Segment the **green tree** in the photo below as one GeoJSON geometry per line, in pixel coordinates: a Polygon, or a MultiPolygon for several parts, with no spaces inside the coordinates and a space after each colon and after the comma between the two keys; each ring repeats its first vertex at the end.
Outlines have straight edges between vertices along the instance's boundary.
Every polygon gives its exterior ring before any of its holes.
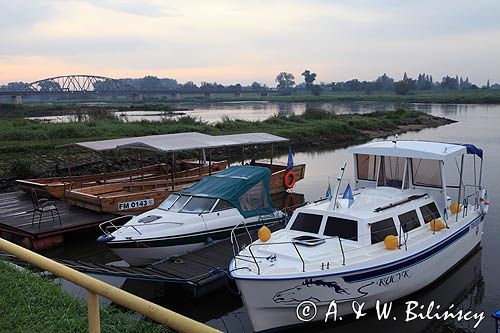
{"type": "Polygon", "coordinates": [[[306,88],[307,90],[311,90],[313,86],[313,82],[315,81],[317,75],[315,74],[317,73],[313,73],[309,70],[306,70],[300,75],[304,76],[304,81],[306,84],[306,88]]]}
{"type": "Polygon", "coordinates": [[[277,88],[278,92],[283,95],[288,95],[292,93],[294,85],[295,85],[295,78],[293,74],[285,72],[280,72],[277,76],[275,80],[278,84],[276,88],[277,88]]]}
{"type": "Polygon", "coordinates": [[[395,92],[398,95],[406,95],[409,93],[410,89],[409,85],[407,80],[403,80],[399,81],[394,84],[395,92]]]}

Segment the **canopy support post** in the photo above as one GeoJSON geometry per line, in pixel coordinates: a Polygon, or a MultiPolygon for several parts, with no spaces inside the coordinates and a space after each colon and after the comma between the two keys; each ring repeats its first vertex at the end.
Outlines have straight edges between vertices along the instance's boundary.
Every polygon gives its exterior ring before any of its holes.
{"type": "Polygon", "coordinates": [[[103,173],[104,183],[106,183],[107,179],[107,168],[106,163],[107,165],[106,155],[106,151],[103,151],[102,154],[103,169],[103,173]]]}
{"type": "Polygon", "coordinates": [[[274,147],[273,143],[272,145],[271,143],[271,155],[270,162],[271,172],[273,172],[272,168],[273,166],[273,159],[274,151],[273,153],[274,147]]]}
{"type": "Polygon", "coordinates": [[[128,160],[129,172],[129,182],[132,182],[132,167],[131,154],[131,150],[129,149],[127,149],[128,160]]]}
{"type": "Polygon", "coordinates": [[[144,178],[144,166],[143,153],[141,149],[139,149],[140,160],[141,176],[141,180],[145,179],[144,178]]]}
{"type": "Polygon", "coordinates": [[[203,164],[202,158],[203,160],[203,155],[202,150],[199,150],[198,153],[198,164],[199,172],[198,172],[201,179],[203,164]]]}
{"type": "Polygon", "coordinates": [[[475,203],[474,201],[474,206],[477,207],[478,207],[478,196],[479,192],[477,189],[477,180],[476,163],[476,155],[473,155],[473,159],[474,165],[473,163],[474,173],[474,193],[478,193],[474,196],[475,203]]]}
{"type": "Polygon", "coordinates": [[[176,189],[175,188],[175,168],[176,170],[175,161],[175,152],[172,152],[172,167],[171,174],[172,190],[176,189]]]}
{"type": "Polygon", "coordinates": [[[478,185],[481,189],[482,183],[482,179],[483,163],[483,158],[481,158],[480,168],[479,179],[478,183],[479,183],[478,185]]]}
{"type": "Polygon", "coordinates": [[[227,166],[230,167],[230,154],[231,152],[230,147],[228,147],[226,148],[227,160],[227,166]]]}
{"type": "Polygon", "coordinates": [[[244,165],[245,154],[244,149],[245,151],[245,146],[242,146],[241,162],[241,165],[244,165]]]}
{"type": "Polygon", "coordinates": [[[213,174],[212,173],[212,149],[209,149],[209,175],[213,174]]]}
{"type": "MultiPolygon", "coordinates": [[[[464,156],[463,153],[461,159],[460,175],[459,184],[458,202],[459,208],[460,206],[462,191],[463,173],[464,156]]],[[[457,210],[456,217],[456,223],[458,220],[458,215],[459,215],[457,210]]],[[[462,207],[462,209],[465,209],[465,207],[462,207]]]]}
{"type": "Polygon", "coordinates": [[[443,213],[443,218],[445,222],[446,226],[447,224],[448,215],[447,208],[447,192],[446,187],[447,189],[445,175],[445,171],[444,169],[445,165],[443,160],[442,159],[439,163],[440,167],[440,171],[442,187],[444,204],[443,213]]]}

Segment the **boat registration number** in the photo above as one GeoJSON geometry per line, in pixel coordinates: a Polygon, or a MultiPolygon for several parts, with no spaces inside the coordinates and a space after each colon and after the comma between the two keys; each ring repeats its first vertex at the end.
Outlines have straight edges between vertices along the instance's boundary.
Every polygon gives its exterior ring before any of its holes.
{"type": "Polygon", "coordinates": [[[130,209],[141,208],[154,205],[154,198],[147,198],[149,199],[138,200],[126,202],[122,202],[118,203],[118,210],[126,210],[130,209]]]}

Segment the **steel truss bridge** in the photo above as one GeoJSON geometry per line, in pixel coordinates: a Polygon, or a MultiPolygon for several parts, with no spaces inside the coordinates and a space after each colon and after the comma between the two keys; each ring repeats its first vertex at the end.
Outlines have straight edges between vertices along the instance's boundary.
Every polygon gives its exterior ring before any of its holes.
{"type": "Polygon", "coordinates": [[[83,75],[73,75],[52,77],[30,83],[27,85],[25,90],[32,92],[97,92],[120,91],[126,92],[135,90],[133,86],[123,81],[101,76],[89,75],[83,75]]]}
{"type": "MultiPolygon", "coordinates": [[[[24,85],[16,90],[0,90],[0,97],[9,98],[6,96],[11,96],[13,104],[22,104],[23,97],[27,97],[39,95],[42,96],[65,97],[108,96],[132,96],[134,102],[141,102],[144,95],[171,95],[178,99],[180,94],[205,94],[205,97],[210,98],[216,91],[194,89],[191,91],[171,89],[140,90],[133,86],[125,80],[119,79],[114,79],[107,77],[94,75],[76,74],[74,75],[56,76],[32,82],[24,85]]],[[[233,91],[226,91],[226,93],[233,93],[241,96],[244,91],[238,90],[233,91]]],[[[261,94],[266,94],[272,90],[268,89],[261,91],[261,94]]]]}

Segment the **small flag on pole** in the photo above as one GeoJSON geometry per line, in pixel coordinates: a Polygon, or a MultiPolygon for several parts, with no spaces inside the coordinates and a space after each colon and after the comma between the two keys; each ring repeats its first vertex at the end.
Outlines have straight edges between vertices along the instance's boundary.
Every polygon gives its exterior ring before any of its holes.
{"type": "Polygon", "coordinates": [[[352,191],[352,190],[349,183],[348,183],[342,197],[344,199],[348,199],[348,208],[350,208],[354,202],[354,197],[352,191]]]}
{"type": "Polygon", "coordinates": [[[287,166],[287,170],[289,170],[293,168],[294,166],[293,157],[291,147],[290,145],[289,147],[288,159],[287,166]]]}
{"type": "Polygon", "coordinates": [[[332,199],[332,195],[330,182],[329,182],[327,190],[325,196],[326,199],[330,200],[332,199]]]}

